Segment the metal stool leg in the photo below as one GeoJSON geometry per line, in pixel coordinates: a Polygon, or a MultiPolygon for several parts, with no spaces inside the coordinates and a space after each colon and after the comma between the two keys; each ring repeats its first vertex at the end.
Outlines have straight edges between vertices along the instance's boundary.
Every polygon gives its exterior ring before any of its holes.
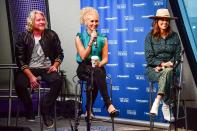
{"type": "MultiPolygon", "coordinates": [[[[150,86],[149,89],[150,96],[149,97],[149,104],[150,102],[149,106],[150,110],[151,109],[153,101],[153,97],[154,87],[153,82],[150,82],[149,85],[150,86]]],[[[150,114],[150,131],[153,131],[154,125],[154,116],[150,114]]]]}
{"type": "MultiPolygon", "coordinates": [[[[16,122],[15,122],[15,125],[16,127],[18,126],[18,118],[20,113],[20,107],[19,107],[19,103],[17,103],[17,111],[16,111],[17,113],[16,113],[16,122]]],[[[17,101],[18,102],[18,101],[17,101]]]]}
{"type": "MultiPolygon", "coordinates": [[[[110,98],[112,102],[112,81],[111,77],[107,76],[110,80],[110,98]]],[[[116,130],[114,128],[114,117],[111,117],[112,125],[112,131],[116,130]]]]}
{"type": "Polygon", "coordinates": [[[183,101],[183,105],[184,115],[185,123],[185,127],[186,131],[188,131],[187,116],[187,110],[185,105],[185,101],[183,101]]]}
{"type": "Polygon", "coordinates": [[[37,117],[40,117],[40,104],[41,92],[41,85],[38,89],[38,108],[37,117]]]}
{"type": "Polygon", "coordinates": [[[57,124],[56,126],[57,122],[56,124],[57,117],[56,106],[56,102],[55,100],[54,109],[54,130],[57,131],[57,124]]]}

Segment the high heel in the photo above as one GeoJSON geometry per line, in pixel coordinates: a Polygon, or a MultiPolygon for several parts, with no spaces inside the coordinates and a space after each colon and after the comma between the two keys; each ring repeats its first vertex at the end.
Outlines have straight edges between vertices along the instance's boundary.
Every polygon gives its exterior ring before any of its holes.
{"type": "Polygon", "coordinates": [[[115,108],[112,104],[108,107],[108,111],[111,117],[117,117],[119,115],[119,111],[115,109],[115,108]]]}

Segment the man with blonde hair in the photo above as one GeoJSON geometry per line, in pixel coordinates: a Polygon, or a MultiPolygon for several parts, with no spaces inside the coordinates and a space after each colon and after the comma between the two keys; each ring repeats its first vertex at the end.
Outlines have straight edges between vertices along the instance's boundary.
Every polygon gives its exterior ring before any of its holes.
{"type": "Polygon", "coordinates": [[[15,47],[16,62],[19,69],[16,75],[15,80],[15,85],[16,91],[19,97],[22,101],[25,107],[26,111],[26,119],[32,122],[35,118],[33,111],[32,101],[28,89],[29,87],[33,91],[39,87],[39,83],[38,76],[40,76],[48,85],[50,89],[49,93],[47,93],[41,103],[41,112],[45,125],[49,128],[53,127],[53,120],[50,114],[52,111],[55,101],[58,96],[62,83],[61,78],[57,71],[57,70],[61,63],[64,57],[59,38],[57,34],[53,30],[47,29],[47,21],[44,13],[38,10],[32,10],[27,18],[27,23],[26,27],[27,31],[19,34],[15,47]]]}

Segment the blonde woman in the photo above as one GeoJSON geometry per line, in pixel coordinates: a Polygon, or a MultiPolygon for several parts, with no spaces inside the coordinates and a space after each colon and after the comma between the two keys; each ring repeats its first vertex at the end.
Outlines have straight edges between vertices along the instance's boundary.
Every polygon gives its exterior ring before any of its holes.
{"type": "MultiPolygon", "coordinates": [[[[101,96],[102,96],[106,106],[109,114],[113,117],[118,115],[118,112],[112,104],[112,103],[108,94],[106,82],[106,72],[104,67],[106,63],[107,65],[108,59],[108,44],[106,36],[105,36],[101,34],[97,31],[97,28],[99,24],[99,15],[96,9],[95,9],[91,7],[86,7],[82,9],[81,8],[80,17],[80,23],[86,26],[86,30],[82,33],[78,33],[75,39],[75,42],[77,51],[76,60],[79,65],[78,64],[77,73],[78,77],[82,80],[87,81],[88,86],[91,82],[91,72],[95,72],[93,74],[93,81],[94,87],[92,93],[92,101],[93,105],[97,96],[99,89],[101,96]],[[91,60],[92,55],[98,57],[98,61],[95,63],[95,67],[92,67],[91,60]]],[[[91,99],[90,98],[87,93],[87,99],[91,99]]]]}

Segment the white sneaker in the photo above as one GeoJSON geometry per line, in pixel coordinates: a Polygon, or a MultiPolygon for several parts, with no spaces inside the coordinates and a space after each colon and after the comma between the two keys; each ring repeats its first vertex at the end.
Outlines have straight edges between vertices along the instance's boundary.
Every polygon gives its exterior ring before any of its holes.
{"type": "Polygon", "coordinates": [[[169,105],[168,105],[163,102],[162,109],[163,115],[165,120],[166,120],[170,122],[174,122],[175,120],[174,116],[171,110],[170,109],[169,105]]]}
{"type": "Polygon", "coordinates": [[[156,99],[155,100],[150,111],[150,114],[156,115],[157,117],[158,113],[158,110],[160,102],[160,100],[156,99]]]}

